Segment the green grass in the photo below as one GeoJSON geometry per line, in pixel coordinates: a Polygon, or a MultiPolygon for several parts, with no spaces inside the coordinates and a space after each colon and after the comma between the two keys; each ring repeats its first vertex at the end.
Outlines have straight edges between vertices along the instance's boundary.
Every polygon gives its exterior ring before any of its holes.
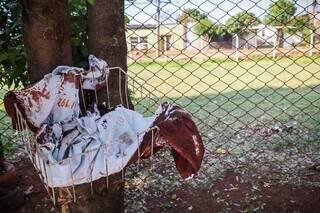
{"type": "Polygon", "coordinates": [[[151,63],[137,63],[129,65],[129,75],[136,78],[146,89],[141,93],[139,89],[134,93],[138,100],[136,109],[149,115],[154,111],[158,99],[162,101],[170,100],[185,108],[192,113],[204,137],[216,143],[216,147],[222,146],[239,134],[244,137],[245,133],[240,132],[249,125],[260,122],[268,126],[274,125],[278,122],[294,126],[302,132],[298,134],[280,134],[266,139],[261,137],[245,138],[255,143],[268,140],[275,150],[293,145],[303,148],[311,144],[319,142],[320,118],[320,65],[320,57],[302,57],[298,58],[285,58],[274,61],[270,59],[258,59],[237,63],[231,60],[221,61],[207,61],[201,64],[193,61],[189,62],[151,63]],[[156,97],[145,97],[150,90],[156,97]]]}
{"type": "Polygon", "coordinates": [[[129,66],[129,75],[142,83],[145,87],[151,91],[157,96],[177,97],[184,96],[196,96],[206,94],[216,94],[234,91],[238,91],[250,89],[257,89],[265,87],[282,88],[286,87],[291,88],[297,88],[301,86],[318,85],[320,81],[320,57],[305,57],[295,58],[284,58],[277,60],[272,60],[267,58],[238,62],[230,60],[222,60],[216,61],[210,60],[203,63],[192,61],[185,62],[181,61],[174,61],[167,63],[147,62],[138,62],[134,63],[129,66]]]}
{"type": "Polygon", "coordinates": [[[15,132],[12,128],[11,121],[6,114],[4,108],[3,102],[3,98],[7,91],[6,89],[0,89],[0,139],[4,147],[4,149],[5,153],[9,153],[14,147],[13,141],[14,141],[15,136],[15,132]]]}

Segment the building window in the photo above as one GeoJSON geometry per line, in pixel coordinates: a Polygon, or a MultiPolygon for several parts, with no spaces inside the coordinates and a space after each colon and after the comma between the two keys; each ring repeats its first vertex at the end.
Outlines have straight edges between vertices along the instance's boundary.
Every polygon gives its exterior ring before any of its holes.
{"type": "Polygon", "coordinates": [[[148,49],[148,41],[146,36],[144,37],[140,37],[140,42],[139,40],[140,48],[141,49],[148,49]]]}
{"type": "Polygon", "coordinates": [[[138,43],[138,37],[130,37],[131,48],[132,50],[136,49],[136,47],[138,43]]]}
{"type": "Polygon", "coordinates": [[[131,38],[130,36],[131,48],[133,50],[143,50],[148,49],[148,43],[147,36],[140,37],[136,36],[132,36],[131,38]]]}

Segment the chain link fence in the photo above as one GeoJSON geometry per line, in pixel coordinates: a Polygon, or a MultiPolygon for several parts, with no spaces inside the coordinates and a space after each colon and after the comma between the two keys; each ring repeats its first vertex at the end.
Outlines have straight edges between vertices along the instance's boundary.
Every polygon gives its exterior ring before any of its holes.
{"type": "Polygon", "coordinates": [[[174,102],[191,112],[197,124],[204,141],[206,150],[202,168],[198,176],[189,182],[181,181],[167,153],[163,152],[149,162],[145,162],[139,172],[131,177],[132,173],[136,173],[136,168],[127,172],[127,205],[132,207],[132,203],[140,203],[137,208],[143,208],[145,203],[142,198],[147,196],[156,197],[162,193],[168,193],[188,183],[197,189],[211,187],[213,182],[227,172],[265,176],[273,180],[318,185],[319,179],[310,180],[305,176],[320,163],[319,151],[320,105],[320,87],[319,28],[320,24],[317,1],[264,0],[256,1],[247,0],[231,1],[220,1],[206,0],[194,1],[160,0],[148,1],[127,1],[125,10],[128,21],[126,28],[128,51],[128,73],[144,85],[156,98],[151,98],[140,91],[133,91],[137,109],[146,113],[152,113],[158,100],[174,102]]]}
{"type": "MultiPolygon", "coordinates": [[[[247,175],[250,182],[250,175],[263,175],[274,180],[293,183],[319,185],[319,178],[306,178],[314,167],[319,170],[320,120],[320,18],[317,1],[309,0],[263,0],[257,1],[245,0],[219,1],[207,0],[127,0],[125,5],[126,25],[126,35],[128,51],[128,74],[142,84],[146,90],[137,91],[133,82],[128,82],[136,110],[147,115],[153,114],[159,103],[165,101],[173,102],[191,112],[197,124],[204,141],[206,150],[202,167],[198,175],[190,181],[182,181],[174,167],[174,161],[167,151],[163,151],[151,158],[129,168],[126,174],[126,206],[133,211],[145,209],[145,197],[156,197],[187,184],[195,188],[210,188],[213,182],[227,172],[235,172],[247,175]]],[[[4,111],[2,98],[8,88],[0,88],[0,131],[1,139],[9,150],[15,134],[11,129],[11,124],[4,111]]]]}

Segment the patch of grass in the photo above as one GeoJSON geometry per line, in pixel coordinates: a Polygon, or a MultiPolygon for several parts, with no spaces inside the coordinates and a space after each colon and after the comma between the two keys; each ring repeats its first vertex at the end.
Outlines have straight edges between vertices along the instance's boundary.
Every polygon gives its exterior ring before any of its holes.
{"type": "Polygon", "coordinates": [[[0,110],[0,139],[2,143],[3,149],[4,147],[4,153],[7,154],[11,153],[11,152],[14,148],[14,144],[13,144],[15,137],[15,132],[12,128],[11,124],[11,120],[6,116],[5,112],[0,110]]]}
{"type": "Polygon", "coordinates": [[[316,56],[312,57],[303,56],[305,57],[295,57],[273,60],[266,58],[237,62],[230,59],[226,60],[211,60],[201,63],[193,61],[172,61],[167,63],[153,62],[143,63],[145,62],[138,62],[134,63],[129,66],[129,75],[142,83],[144,87],[156,95],[160,97],[164,96],[168,97],[197,96],[205,94],[216,94],[234,91],[238,91],[252,89],[257,89],[265,87],[282,88],[296,88],[303,86],[318,85],[320,81],[320,74],[319,70],[320,64],[320,57],[316,56]]]}
{"type": "MultiPolygon", "coordinates": [[[[300,135],[282,133],[276,137],[270,137],[269,139],[275,151],[283,149],[292,146],[303,149],[309,146],[320,142],[320,135],[317,133],[320,129],[320,95],[318,92],[319,88],[315,87],[283,88],[279,88],[263,87],[265,88],[229,92],[217,94],[205,94],[197,96],[186,96],[177,98],[164,97],[162,101],[169,100],[176,103],[191,112],[203,136],[220,144],[228,144],[227,142],[238,134],[244,134],[239,132],[248,125],[259,122],[266,124],[272,123],[273,124],[277,122],[295,126],[301,133],[300,135]]],[[[156,107],[152,108],[155,102],[153,99],[144,98],[137,102],[136,109],[146,115],[151,115],[156,107]]],[[[266,139],[262,138],[255,138],[254,141],[261,146],[264,146],[266,139]]]]}
{"type": "MultiPolygon", "coordinates": [[[[136,102],[137,110],[150,116],[158,103],[169,100],[178,104],[192,113],[203,134],[211,140],[226,142],[232,138],[242,129],[255,122],[261,122],[265,124],[278,122],[295,125],[304,133],[303,137],[295,135],[281,135],[280,139],[281,143],[276,142],[277,138],[271,138],[275,150],[291,146],[293,142],[301,148],[308,147],[310,141],[319,142],[319,136],[313,132],[319,131],[320,115],[319,111],[320,105],[320,56],[310,57],[305,56],[301,57],[290,57],[274,60],[264,57],[245,61],[237,62],[231,59],[221,60],[209,60],[202,63],[194,61],[148,62],[139,62],[129,65],[129,75],[142,84],[146,89],[134,94],[141,101],[136,102]],[[147,95],[151,93],[156,97],[151,98],[147,95]]],[[[266,139],[255,138],[262,146],[266,139]]]]}
{"type": "Polygon", "coordinates": [[[161,206],[161,209],[166,210],[168,210],[172,208],[172,204],[168,202],[167,203],[163,203],[161,206]]]}

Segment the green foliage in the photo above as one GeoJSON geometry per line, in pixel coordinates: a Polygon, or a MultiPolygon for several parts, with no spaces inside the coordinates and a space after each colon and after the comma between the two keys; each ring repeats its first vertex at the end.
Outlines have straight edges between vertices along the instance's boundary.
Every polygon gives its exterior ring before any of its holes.
{"type": "Polygon", "coordinates": [[[172,204],[170,202],[166,202],[167,203],[163,203],[161,206],[162,209],[164,210],[168,210],[172,208],[172,204]]]}
{"type": "Polygon", "coordinates": [[[245,29],[256,26],[260,23],[260,20],[256,17],[254,13],[243,11],[244,12],[240,12],[233,16],[228,19],[226,23],[227,28],[229,33],[238,33],[245,30],[245,29]]]}
{"type": "Polygon", "coordinates": [[[226,28],[221,25],[217,25],[215,24],[209,19],[207,14],[203,13],[196,9],[184,9],[181,14],[178,18],[178,23],[183,24],[183,25],[189,22],[196,22],[195,30],[198,35],[201,36],[211,39],[214,36],[224,36],[226,33],[226,28]]]}
{"type": "Polygon", "coordinates": [[[297,16],[290,20],[288,24],[289,26],[293,26],[293,28],[289,27],[284,29],[284,32],[291,35],[296,34],[301,34],[303,41],[308,42],[310,41],[310,38],[311,34],[315,29],[314,25],[312,24],[309,16],[307,15],[303,15],[301,16],[297,16]]]}
{"type": "Polygon", "coordinates": [[[129,17],[125,15],[124,17],[124,21],[125,25],[129,24],[130,20],[130,18],[129,17]]]}
{"type": "MultiPolygon", "coordinates": [[[[0,77],[0,87],[6,86],[9,87],[17,87],[21,85],[26,85],[28,82],[27,78],[26,59],[26,55],[22,37],[22,6],[19,0],[2,0],[0,3],[0,77]]],[[[87,63],[88,50],[87,47],[88,36],[87,31],[87,4],[91,5],[95,3],[95,0],[69,0],[69,6],[71,34],[71,41],[74,66],[86,67],[87,63]]],[[[129,23],[130,19],[125,16],[125,24],[129,23]]]]}
{"type": "MultiPolygon", "coordinates": [[[[88,41],[87,26],[87,16],[88,18],[87,9],[87,0],[70,0],[69,3],[70,18],[71,36],[71,41],[73,58],[74,66],[85,67],[87,66],[87,60],[88,52],[87,45],[88,41]]],[[[92,3],[90,2],[88,1],[88,3],[92,3]]]]}
{"type": "Polygon", "coordinates": [[[196,24],[195,30],[198,35],[206,37],[213,37],[211,36],[215,35],[216,29],[215,31],[216,27],[213,23],[209,18],[203,18],[205,19],[201,19],[197,25],[196,24]]]}
{"type": "Polygon", "coordinates": [[[267,25],[278,26],[286,26],[290,21],[295,13],[297,8],[295,7],[294,3],[290,0],[278,0],[270,4],[268,11],[268,13],[265,18],[263,22],[267,25]]]}
{"type": "Polygon", "coordinates": [[[183,24],[189,22],[198,22],[203,19],[207,18],[207,15],[203,13],[196,9],[184,9],[178,18],[178,23],[183,24]]]}
{"type": "Polygon", "coordinates": [[[0,77],[0,86],[6,85],[9,87],[15,86],[16,87],[21,84],[25,85],[27,83],[26,72],[26,61],[25,52],[22,39],[21,16],[22,6],[19,1],[15,0],[4,0],[0,2],[0,77]]]}
{"type": "Polygon", "coordinates": [[[222,36],[226,35],[227,32],[225,27],[222,25],[217,25],[212,22],[209,18],[203,18],[205,19],[201,19],[197,24],[195,28],[196,33],[201,36],[209,38],[209,39],[215,36],[222,36]]]}

